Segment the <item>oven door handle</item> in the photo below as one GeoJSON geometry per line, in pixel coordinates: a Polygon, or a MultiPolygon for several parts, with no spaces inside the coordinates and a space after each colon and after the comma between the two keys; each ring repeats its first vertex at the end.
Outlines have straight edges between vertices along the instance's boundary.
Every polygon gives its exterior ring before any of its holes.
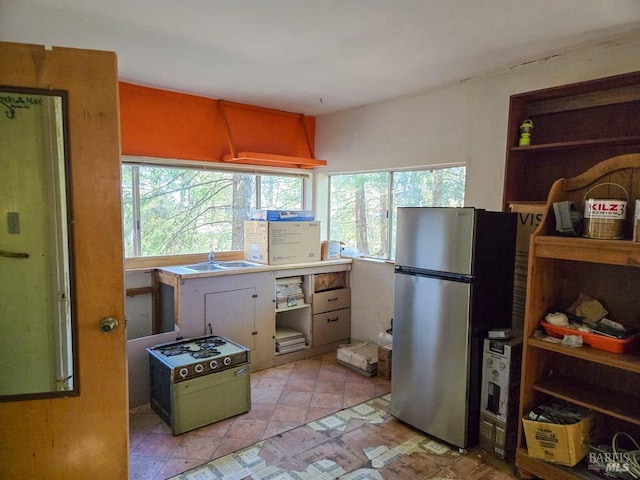
{"type": "Polygon", "coordinates": [[[237,376],[238,376],[245,372],[246,371],[246,367],[244,368],[243,368],[239,370],[234,374],[237,376]]]}

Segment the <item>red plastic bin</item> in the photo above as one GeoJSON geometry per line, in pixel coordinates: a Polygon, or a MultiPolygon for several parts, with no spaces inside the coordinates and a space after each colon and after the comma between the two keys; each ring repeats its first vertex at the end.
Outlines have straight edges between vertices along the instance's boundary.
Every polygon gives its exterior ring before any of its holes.
{"type": "Polygon", "coordinates": [[[593,348],[615,353],[622,353],[627,352],[635,348],[640,338],[640,333],[635,334],[628,338],[624,339],[617,339],[608,337],[603,335],[585,332],[570,328],[558,326],[550,324],[545,321],[539,322],[548,335],[561,338],[565,335],[578,335],[582,337],[583,343],[589,345],[593,348]]]}

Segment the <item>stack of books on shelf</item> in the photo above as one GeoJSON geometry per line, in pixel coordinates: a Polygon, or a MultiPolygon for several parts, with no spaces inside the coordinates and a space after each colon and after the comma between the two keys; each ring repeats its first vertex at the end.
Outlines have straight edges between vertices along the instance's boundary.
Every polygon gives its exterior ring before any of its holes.
{"type": "Polygon", "coordinates": [[[276,279],[276,308],[279,309],[289,308],[304,304],[304,298],[302,282],[303,282],[301,275],[296,277],[291,277],[276,279]]]}
{"type": "Polygon", "coordinates": [[[304,349],[306,346],[306,341],[303,333],[289,328],[276,328],[276,351],[279,353],[289,353],[304,349]]]}

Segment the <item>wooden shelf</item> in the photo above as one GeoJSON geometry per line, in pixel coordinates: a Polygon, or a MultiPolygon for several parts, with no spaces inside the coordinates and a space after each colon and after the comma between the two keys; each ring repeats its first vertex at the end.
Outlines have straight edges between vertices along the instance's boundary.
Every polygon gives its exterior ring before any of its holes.
{"type": "Polygon", "coordinates": [[[309,308],[311,305],[307,303],[302,303],[304,304],[299,304],[294,306],[282,308],[278,308],[276,309],[276,313],[284,312],[301,309],[304,308],[309,308]]]}
{"type": "Polygon", "coordinates": [[[516,451],[516,463],[520,469],[525,472],[541,478],[559,480],[575,480],[578,478],[571,468],[566,467],[542,460],[530,457],[529,456],[526,448],[518,448],[516,451]]]}
{"type": "Polygon", "coordinates": [[[574,141],[570,141],[524,146],[511,147],[510,151],[515,152],[538,151],[550,151],[570,149],[591,148],[618,146],[640,144],[640,136],[627,136],[625,137],[605,138],[574,141]]]}
{"type": "Polygon", "coordinates": [[[640,267],[640,243],[623,240],[599,240],[586,238],[551,236],[536,236],[534,242],[534,254],[538,257],[561,259],[623,266],[640,267]]]}
{"type": "MultiPolygon", "coordinates": [[[[637,312],[640,305],[635,290],[640,278],[640,243],[623,240],[600,240],[588,238],[555,236],[554,202],[571,201],[579,206],[594,186],[603,183],[615,183],[624,186],[631,198],[637,198],[640,193],[640,184],[637,179],[640,171],[640,153],[627,153],[613,156],[589,167],[582,173],[569,178],[564,177],[554,181],[547,197],[546,212],[538,228],[531,236],[529,259],[529,272],[525,321],[525,336],[520,417],[524,417],[527,409],[543,401],[545,395],[590,409],[600,414],[602,423],[597,434],[607,435],[622,428],[637,429],[640,425],[640,351],[636,348],[624,353],[613,353],[586,346],[573,348],[531,337],[543,316],[559,304],[566,304],[583,292],[598,298],[615,317],[624,318],[631,327],[638,326],[637,312]]],[[[580,479],[580,467],[569,468],[529,457],[525,447],[527,443],[522,426],[520,426],[516,464],[522,472],[549,480],[580,479]]],[[[628,229],[624,234],[629,238],[628,229]]]]}
{"type": "Polygon", "coordinates": [[[607,390],[600,389],[596,387],[582,384],[571,378],[559,376],[544,378],[533,385],[533,389],[604,414],[640,426],[640,399],[607,390]]]}
{"type": "Polygon", "coordinates": [[[542,340],[530,337],[527,341],[527,346],[550,351],[577,358],[587,361],[597,363],[624,370],[636,373],[640,373],[640,352],[620,353],[613,353],[601,350],[595,349],[586,345],[579,348],[568,347],[557,343],[552,343],[542,340]]]}
{"type": "Polygon", "coordinates": [[[232,163],[258,165],[305,168],[310,169],[319,166],[325,166],[327,161],[318,159],[292,156],[253,152],[239,152],[235,155],[229,154],[223,156],[223,161],[232,163]]]}
{"type": "Polygon", "coordinates": [[[294,354],[310,349],[312,347],[309,345],[305,345],[305,347],[289,352],[281,352],[275,351],[275,356],[280,356],[294,354]]]}
{"type": "Polygon", "coordinates": [[[632,154],[640,151],[640,123],[627,121],[635,117],[640,106],[640,71],[588,81],[516,94],[510,97],[506,147],[505,178],[503,196],[503,209],[508,211],[509,201],[543,200],[554,182],[561,178],[571,178],[609,158],[619,155],[632,154]],[[526,118],[534,123],[530,146],[519,146],[520,127],[526,118]]]}

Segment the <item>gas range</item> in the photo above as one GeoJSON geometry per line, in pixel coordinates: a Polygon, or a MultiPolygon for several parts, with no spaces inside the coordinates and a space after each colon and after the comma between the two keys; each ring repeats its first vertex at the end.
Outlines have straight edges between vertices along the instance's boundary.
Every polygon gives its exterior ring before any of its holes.
{"type": "Polygon", "coordinates": [[[161,344],[146,349],[154,359],[170,369],[170,382],[174,383],[229,369],[249,362],[249,349],[218,335],[210,335],[161,344]]]}

